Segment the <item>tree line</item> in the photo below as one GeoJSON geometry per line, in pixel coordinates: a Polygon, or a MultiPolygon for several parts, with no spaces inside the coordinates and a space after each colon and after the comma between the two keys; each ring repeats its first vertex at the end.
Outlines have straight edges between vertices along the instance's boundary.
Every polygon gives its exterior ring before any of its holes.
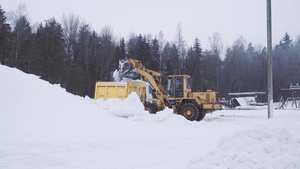
{"type": "MultiPolygon", "coordinates": [[[[192,91],[201,91],[212,88],[217,91],[220,97],[227,97],[228,93],[235,92],[267,91],[267,56],[265,47],[256,47],[241,37],[234,42],[232,46],[226,49],[225,58],[221,60],[221,53],[223,49],[220,34],[215,33],[209,39],[211,48],[204,50],[201,45],[200,40],[196,37],[193,45],[189,47],[185,44],[181,31],[181,25],[178,23],[175,42],[168,42],[161,31],[154,39],[151,35],[131,34],[126,41],[124,37],[116,40],[111,27],[105,26],[99,34],[88,25],[80,21],[79,17],[74,15],[64,16],[60,24],[54,17],[42,22],[35,29],[30,23],[26,15],[21,12],[15,15],[9,25],[5,13],[0,5],[0,63],[11,67],[15,67],[27,73],[35,74],[52,84],[59,84],[69,92],[77,95],[93,97],[96,81],[110,81],[113,71],[118,69],[119,60],[127,57],[141,60],[144,66],[167,75],[178,74],[187,74],[192,76],[192,91]]],[[[291,83],[300,83],[300,36],[293,41],[287,32],[280,41],[273,49],[273,73],[274,95],[275,102],[280,98],[282,88],[288,88],[291,83]]],[[[166,77],[161,81],[166,85],[166,77]]]]}

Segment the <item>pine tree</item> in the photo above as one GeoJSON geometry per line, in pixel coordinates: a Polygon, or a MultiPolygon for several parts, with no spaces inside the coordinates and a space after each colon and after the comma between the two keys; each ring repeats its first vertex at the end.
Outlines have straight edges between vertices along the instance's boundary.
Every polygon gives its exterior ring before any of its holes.
{"type": "Polygon", "coordinates": [[[169,42],[166,42],[166,43],[163,49],[162,55],[161,59],[162,57],[161,73],[164,75],[162,79],[162,83],[165,87],[167,83],[167,76],[171,74],[171,46],[169,42]]]}
{"type": "Polygon", "coordinates": [[[38,74],[42,76],[40,77],[52,83],[56,83],[65,84],[65,74],[67,67],[66,63],[67,57],[64,48],[63,32],[60,24],[56,22],[57,21],[53,18],[46,21],[45,25],[44,27],[41,23],[37,31],[36,38],[37,53],[38,57],[36,61],[38,68],[38,74]]]}
{"type": "Polygon", "coordinates": [[[112,28],[108,27],[104,27],[102,30],[100,40],[99,56],[97,59],[97,66],[99,67],[101,74],[100,80],[109,81],[111,76],[111,72],[112,72],[118,68],[118,60],[119,59],[115,58],[115,43],[113,40],[113,35],[112,28]]]}
{"type": "Polygon", "coordinates": [[[126,57],[126,56],[125,41],[123,37],[120,41],[120,55],[119,59],[125,59],[126,57]]]}
{"type": "Polygon", "coordinates": [[[129,40],[128,45],[128,57],[131,58],[136,59],[142,61],[142,64],[146,67],[150,68],[152,58],[151,57],[151,48],[149,43],[147,41],[145,36],[144,38],[141,34],[137,37],[134,35],[133,34],[129,40]]]}
{"type": "Polygon", "coordinates": [[[233,92],[236,92],[247,91],[246,89],[242,89],[243,87],[243,78],[247,78],[246,69],[245,68],[245,64],[247,64],[246,56],[244,46],[243,40],[244,42],[244,40],[241,36],[241,38],[235,41],[234,45],[226,50],[225,58],[224,63],[225,64],[224,69],[225,76],[227,76],[225,82],[224,80],[222,86],[226,87],[227,93],[233,92]]]}
{"type": "Polygon", "coordinates": [[[155,38],[156,39],[152,40],[151,53],[151,66],[150,66],[152,70],[157,71],[159,71],[160,65],[160,58],[159,47],[158,40],[155,38]]]}
{"type": "Polygon", "coordinates": [[[180,74],[180,68],[179,55],[177,47],[174,43],[171,48],[170,55],[170,60],[169,62],[171,63],[171,67],[170,68],[169,73],[175,75],[173,74],[177,75],[175,74],[180,74]]]}
{"type": "Polygon", "coordinates": [[[120,41],[120,44],[116,46],[115,52],[115,56],[116,60],[118,60],[125,59],[126,55],[125,45],[125,41],[123,37],[120,41]]]}
{"type": "Polygon", "coordinates": [[[201,91],[201,88],[203,88],[204,81],[203,74],[203,64],[202,49],[198,38],[196,38],[194,44],[193,49],[193,53],[192,57],[190,61],[191,63],[191,75],[193,78],[192,90],[197,91],[201,91]]]}
{"type": "Polygon", "coordinates": [[[6,19],[5,14],[0,5],[0,63],[3,64],[8,65],[9,61],[8,52],[10,33],[10,25],[6,23],[6,19]]]}
{"type": "Polygon", "coordinates": [[[284,49],[285,49],[289,48],[292,42],[292,38],[291,40],[290,37],[287,32],[286,34],[285,32],[285,34],[282,40],[280,40],[280,46],[284,49]]]}
{"type": "Polygon", "coordinates": [[[188,49],[186,58],[184,64],[185,69],[183,70],[183,74],[192,75],[193,69],[193,63],[192,59],[193,61],[194,51],[192,47],[188,49]]]}
{"type": "Polygon", "coordinates": [[[68,77],[68,86],[67,91],[71,91],[71,92],[81,96],[89,95],[90,97],[91,85],[91,79],[90,72],[92,61],[92,48],[97,42],[96,40],[92,39],[91,35],[92,33],[90,29],[89,25],[82,25],[80,28],[78,35],[78,39],[76,43],[72,44],[73,48],[72,52],[73,54],[73,59],[71,59],[71,71],[68,72],[69,76],[68,77]]]}

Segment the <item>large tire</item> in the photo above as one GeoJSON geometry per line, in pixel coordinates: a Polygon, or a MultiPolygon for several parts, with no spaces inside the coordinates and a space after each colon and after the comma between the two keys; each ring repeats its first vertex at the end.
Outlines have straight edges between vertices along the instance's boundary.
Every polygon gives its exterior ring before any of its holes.
{"type": "Polygon", "coordinates": [[[196,105],[195,105],[192,103],[187,103],[184,105],[183,106],[180,111],[181,115],[182,115],[187,119],[191,121],[198,119],[199,115],[199,110],[196,105]]]}
{"type": "Polygon", "coordinates": [[[199,110],[199,115],[197,119],[195,120],[200,121],[205,117],[206,113],[204,113],[204,110],[200,109],[199,110]]]}
{"type": "Polygon", "coordinates": [[[149,114],[156,114],[157,110],[156,106],[154,104],[150,103],[146,103],[144,104],[145,110],[149,112],[149,114]]]}

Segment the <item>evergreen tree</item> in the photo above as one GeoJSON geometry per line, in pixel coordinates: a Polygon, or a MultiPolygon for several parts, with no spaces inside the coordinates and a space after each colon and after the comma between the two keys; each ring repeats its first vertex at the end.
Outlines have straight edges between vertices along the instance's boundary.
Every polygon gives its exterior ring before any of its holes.
{"type": "Polygon", "coordinates": [[[191,71],[192,72],[190,72],[193,79],[192,83],[192,90],[195,91],[201,91],[202,88],[202,91],[205,87],[204,84],[205,80],[203,76],[203,65],[202,49],[198,38],[196,38],[194,43],[193,50],[193,54],[190,61],[191,71]]]}
{"type": "Polygon", "coordinates": [[[290,54],[290,72],[291,81],[290,83],[296,84],[296,83],[300,84],[300,36],[298,36],[295,42],[292,47],[290,54]]]}
{"type": "Polygon", "coordinates": [[[125,41],[123,37],[120,41],[120,57],[117,58],[121,59],[125,59],[126,57],[126,56],[125,41]]]}
{"type": "Polygon", "coordinates": [[[160,58],[159,47],[158,40],[156,38],[152,41],[151,52],[151,62],[150,66],[152,70],[157,71],[159,71],[160,65],[160,58]]]}
{"type": "Polygon", "coordinates": [[[170,55],[171,47],[169,42],[167,42],[164,47],[163,49],[162,58],[162,73],[166,75],[168,75],[168,69],[170,62],[169,63],[170,59],[170,55]]]}
{"type": "Polygon", "coordinates": [[[203,63],[203,77],[204,81],[203,82],[205,86],[206,89],[217,89],[217,69],[218,63],[216,63],[217,61],[213,52],[207,50],[202,53],[203,63]]]}
{"type": "Polygon", "coordinates": [[[149,43],[147,43],[146,38],[147,37],[143,37],[142,38],[141,33],[138,38],[137,44],[136,48],[137,46],[137,59],[142,61],[142,62],[145,67],[149,67],[151,63],[151,52],[149,43]]]}
{"type": "Polygon", "coordinates": [[[133,34],[131,34],[129,39],[127,43],[127,50],[128,54],[127,57],[130,58],[135,58],[136,56],[136,50],[137,36],[133,34]]]}
{"type": "Polygon", "coordinates": [[[162,83],[165,87],[167,84],[167,76],[171,74],[172,70],[171,65],[171,46],[169,42],[166,42],[166,43],[163,49],[162,56],[162,60],[161,73],[164,75],[162,79],[162,83]]]}
{"type": "Polygon", "coordinates": [[[125,41],[123,37],[120,41],[120,44],[116,46],[115,52],[115,56],[116,60],[118,60],[125,59],[126,55],[125,45],[125,41]]]}
{"type": "Polygon", "coordinates": [[[171,48],[170,55],[171,60],[170,58],[171,67],[170,74],[177,75],[175,74],[180,74],[180,62],[178,50],[177,46],[174,44],[173,43],[171,48]]]}
{"type": "Polygon", "coordinates": [[[294,77],[298,77],[297,73],[299,69],[299,67],[294,63],[297,63],[297,59],[296,61],[292,56],[292,52],[294,48],[292,44],[292,41],[289,36],[287,32],[285,34],[281,40],[280,39],[279,45],[276,45],[274,50],[273,53],[273,66],[274,64],[273,71],[274,76],[273,78],[274,100],[279,100],[282,87],[283,88],[289,88],[290,84],[293,83],[293,81],[294,77]]]}
{"type": "Polygon", "coordinates": [[[99,56],[96,60],[98,66],[100,71],[100,80],[109,81],[111,76],[111,72],[117,69],[118,67],[118,58],[115,58],[115,43],[113,40],[113,35],[112,30],[110,27],[106,27],[102,29],[101,37],[100,41],[99,56]]]}
{"type": "Polygon", "coordinates": [[[257,65],[253,70],[257,73],[255,73],[258,78],[257,79],[257,86],[255,87],[255,91],[267,91],[267,58],[267,50],[265,46],[263,49],[259,51],[257,56],[255,60],[255,62],[257,65]]]}
{"type": "Polygon", "coordinates": [[[137,37],[133,35],[131,37],[129,40],[128,45],[128,57],[131,58],[136,59],[142,61],[142,64],[146,67],[150,68],[151,62],[152,61],[151,54],[151,48],[149,43],[147,41],[145,36],[144,38],[141,34],[137,37]]]}
{"type": "Polygon", "coordinates": [[[67,57],[66,52],[65,54],[64,46],[63,31],[60,24],[56,22],[57,21],[53,18],[46,21],[45,25],[44,27],[41,23],[37,31],[36,38],[37,53],[38,57],[36,61],[38,66],[38,74],[41,75],[41,78],[50,82],[51,83],[61,83],[64,87],[65,81],[65,74],[67,67],[66,63],[67,57]]]}
{"type": "Polygon", "coordinates": [[[289,38],[291,37],[287,34],[289,33],[285,33],[284,37],[283,38],[280,42],[280,46],[284,49],[285,49],[289,48],[292,42],[292,39],[289,38]]]}
{"type": "Polygon", "coordinates": [[[162,55],[162,74],[164,74],[165,75],[162,81],[163,85],[165,86],[167,82],[167,76],[170,75],[179,74],[179,59],[178,50],[175,44],[173,44],[171,45],[168,41],[164,47],[162,55]]]}
{"type": "Polygon", "coordinates": [[[245,62],[246,64],[245,55],[245,51],[244,46],[243,39],[239,38],[241,39],[236,40],[232,48],[228,48],[225,55],[226,57],[224,63],[224,76],[226,76],[226,80],[222,82],[222,86],[226,88],[226,93],[235,92],[247,91],[246,89],[244,90],[243,91],[242,86],[243,80],[242,82],[243,76],[247,78],[245,72],[245,62]]]}
{"type": "Polygon", "coordinates": [[[9,64],[8,49],[9,45],[10,31],[10,25],[6,23],[5,10],[4,12],[2,8],[1,7],[0,5],[0,63],[7,65],[9,64]]]}
{"type": "Polygon", "coordinates": [[[82,25],[80,28],[78,35],[78,42],[77,42],[71,45],[75,48],[73,50],[72,48],[73,57],[67,57],[70,59],[69,63],[71,67],[70,71],[66,72],[68,73],[68,84],[67,91],[69,91],[78,95],[82,96],[89,95],[90,97],[91,83],[90,70],[92,59],[92,46],[94,45],[94,41],[91,37],[91,33],[92,34],[90,30],[89,25],[82,25]]]}

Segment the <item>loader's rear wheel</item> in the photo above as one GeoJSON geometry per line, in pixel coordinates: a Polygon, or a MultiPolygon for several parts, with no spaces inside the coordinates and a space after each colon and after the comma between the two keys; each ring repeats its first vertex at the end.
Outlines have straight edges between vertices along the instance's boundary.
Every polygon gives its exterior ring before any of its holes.
{"type": "Polygon", "coordinates": [[[195,105],[192,103],[188,103],[186,104],[182,107],[180,111],[181,115],[182,115],[187,119],[192,121],[198,119],[199,115],[199,110],[196,105],[195,105]]]}
{"type": "Polygon", "coordinates": [[[146,103],[144,104],[145,110],[149,112],[149,114],[156,114],[157,110],[156,106],[154,104],[148,103],[146,103]]]}
{"type": "Polygon", "coordinates": [[[199,115],[197,119],[195,120],[200,121],[205,117],[206,114],[203,109],[199,109],[199,115]]]}

